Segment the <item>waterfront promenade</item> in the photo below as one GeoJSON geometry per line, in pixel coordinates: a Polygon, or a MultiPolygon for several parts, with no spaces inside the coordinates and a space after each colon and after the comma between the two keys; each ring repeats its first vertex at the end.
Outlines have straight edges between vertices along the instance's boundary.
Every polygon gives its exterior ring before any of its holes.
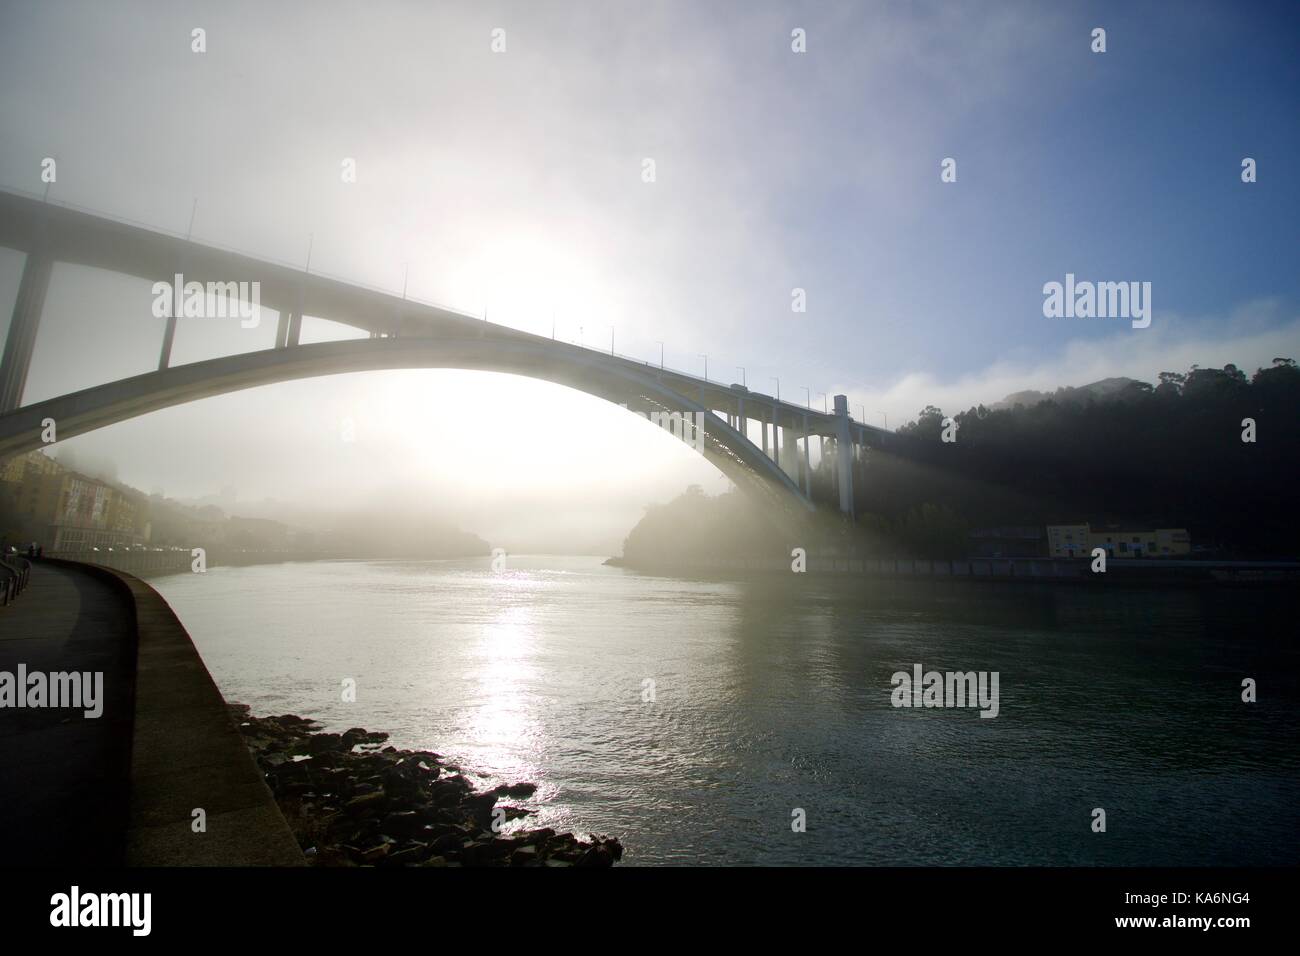
{"type": "Polygon", "coordinates": [[[15,866],[217,865],[302,865],[303,857],[228,713],[225,703],[188,636],[165,601],[147,584],[129,575],[96,566],[46,560],[34,562],[30,586],[10,607],[0,608],[0,672],[102,674],[102,714],[93,718],[77,707],[0,708],[0,799],[6,831],[0,847],[0,864],[15,866]]]}
{"type": "Polygon", "coordinates": [[[0,671],[15,675],[22,665],[29,672],[103,672],[103,712],[97,719],[87,719],[79,709],[9,708],[0,711],[0,804],[6,824],[0,859],[10,865],[112,865],[122,863],[128,817],[130,753],[136,646],[133,619],[128,600],[107,582],[89,574],[35,561],[28,588],[11,606],[0,609],[0,671]]]}

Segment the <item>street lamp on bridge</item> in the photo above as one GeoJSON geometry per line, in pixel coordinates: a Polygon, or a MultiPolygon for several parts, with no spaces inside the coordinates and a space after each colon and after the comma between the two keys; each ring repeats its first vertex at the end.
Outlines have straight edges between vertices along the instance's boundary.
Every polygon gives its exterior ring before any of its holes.
{"type": "Polygon", "coordinates": [[[772,379],[776,384],[776,399],[779,403],[780,399],[780,382],[779,377],[772,377],[772,379]]]}
{"type": "Polygon", "coordinates": [[[708,358],[707,354],[701,353],[697,353],[703,358],[704,362],[704,379],[707,383],[708,377],[707,362],[708,358]]]}
{"type": "Polygon", "coordinates": [[[742,383],[741,381],[742,387],[747,388],[746,371],[744,367],[739,367],[738,365],[737,369],[741,374],[742,383]]]}
{"type": "Polygon", "coordinates": [[[810,389],[806,386],[802,386],[806,393],[806,407],[810,410],[811,407],[810,402],[811,393],[810,389]]]}

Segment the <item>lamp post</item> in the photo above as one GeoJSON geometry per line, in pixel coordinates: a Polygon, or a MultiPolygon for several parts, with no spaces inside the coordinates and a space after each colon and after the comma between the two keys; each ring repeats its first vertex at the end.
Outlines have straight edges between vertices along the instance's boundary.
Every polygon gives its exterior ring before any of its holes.
{"type": "Polygon", "coordinates": [[[661,341],[657,342],[660,348],[660,364],[661,372],[664,368],[664,343],[661,341]]]}
{"type": "Polygon", "coordinates": [[[697,353],[703,358],[704,362],[704,379],[707,383],[708,379],[708,375],[707,362],[708,358],[707,354],[701,353],[697,353]]]}
{"type": "Polygon", "coordinates": [[[738,365],[737,370],[741,372],[742,386],[747,388],[746,371],[744,367],[739,367],[738,365]]]}
{"type": "Polygon", "coordinates": [[[811,394],[810,389],[806,386],[802,386],[806,393],[806,406],[810,411],[810,400],[811,394]]]}
{"type": "Polygon", "coordinates": [[[776,384],[776,399],[779,403],[780,399],[780,382],[779,377],[772,377],[772,379],[776,384]]]}

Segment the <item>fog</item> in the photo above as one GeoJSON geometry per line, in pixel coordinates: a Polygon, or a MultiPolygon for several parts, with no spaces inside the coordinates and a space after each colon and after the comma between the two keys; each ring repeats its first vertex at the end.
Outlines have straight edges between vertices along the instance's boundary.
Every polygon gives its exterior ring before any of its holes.
{"type": "MultiPolygon", "coordinates": [[[[1253,369],[1300,340],[1288,248],[1255,219],[1277,195],[1263,179],[1246,207],[1207,186],[1195,200],[1217,232],[1182,231],[1179,249],[1148,241],[1182,217],[1178,188],[1154,198],[1132,177],[1107,174],[1102,191],[1143,229],[1115,228],[1115,217],[1081,216],[1071,197],[1092,188],[1107,143],[1074,136],[1069,104],[1084,93],[1129,110],[1121,76],[1145,91],[1142,147],[1153,160],[1185,145],[1150,78],[1176,78],[1216,36],[1214,9],[1190,4],[1160,48],[1186,51],[1187,61],[1141,58],[1139,30],[1106,61],[1113,78],[1058,38],[1089,26],[1082,17],[1039,4],[935,10],[924,4],[660,5],[186,4],[66,3],[0,5],[0,186],[41,194],[41,161],[58,161],[48,197],[486,317],[494,322],[629,355],[710,376],[820,405],[828,393],[847,392],[853,415],[895,426],[931,402],[954,410],[1015,392],[1229,360],[1253,369]],[[1153,280],[1155,321],[1147,334],[1042,319],[1041,283],[1089,267],[1153,280]],[[1268,250],[1225,273],[1232,235],[1245,232],[1268,250]],[[940,191],[936,164],[951,154],[963,163],[957,190],[940,191]],[[791,26],[807,28],[808,54],[790,53],[791,26]],[[808,312],[791,311],[793,289],[807,290],[808,312]],[[192,51],[193,29],[205,30],[206,52],[192,51]],[[494,29],[505,30],[505,52],[490,49],[494,29]]],[[[692,482],[717,493],[729,485],[712,467],[635,416],[559,386],[486,373],[418,371],[344,375],[250,390],[159,412],[62,443],[61,448],[136,487],[190,500],[218,496],[238,514],[436,506],[461,527],[514,550],[614,551],[648,502],[668,500],[692,482]]],[[[38,400],[155,368],[162,331],[148,282],[60,264],[49,293],[24,401],[38,400]]],[[[247,330],[236,321],[180,320],[172,363],[270,347],[276,315],[247,330]]],[[[8,326],[23,256],[1,251],[0,334],[8,326]]],[[[303,341],[348,337],[355,331],[308,318],[303,341]]],[[[1278,108],[1266,98],[1203,107],[1224,114],[1278,108]]],[[[1133,13],[1114,13],[1112,30],[1123,31],[1133,13]]]]}

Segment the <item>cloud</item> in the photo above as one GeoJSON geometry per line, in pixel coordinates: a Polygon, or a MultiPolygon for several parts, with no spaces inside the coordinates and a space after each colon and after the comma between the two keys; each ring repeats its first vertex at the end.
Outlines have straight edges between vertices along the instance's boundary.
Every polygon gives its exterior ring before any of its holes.
{"type": "Polygon", "coordinates": [[[989,405],[1021,390],[1051,391],[1064,386],[1080,386],[1108,377],[1129,377],[1154,383],[1160,371],[1186,371],[1193,365],[1216,368],[1232,362],[1251,375],[1257,367],[1267,367],[1275,356],[1300,356],[1300,315],[1279,321],[1281,305],[1277,300],[1263,299],[1245,303],[1224,318],[1166,316],[1144,331],[1126,327],[1105,338],[1069,340],[1056,354],[1037,360],[1002,360],[975,372],[944,380],[924,370],[904,372],[883,389],[842,383],[835,390],[850,396],[852,414],[859,416],[858,404],[865,405],[868,424],[880,424],[882,412],[893,428],[913,419],[923,406],[933,404],[952,414],[982,403],[989,405]]]}

